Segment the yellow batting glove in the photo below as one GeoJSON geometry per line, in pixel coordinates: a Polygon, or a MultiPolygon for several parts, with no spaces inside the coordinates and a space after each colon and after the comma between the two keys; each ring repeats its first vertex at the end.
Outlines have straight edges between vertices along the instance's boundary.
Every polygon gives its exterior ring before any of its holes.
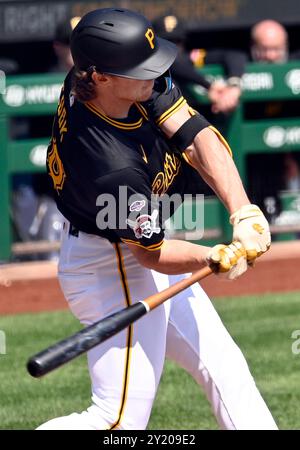
{"type": "Polygon", "coordinates": [[[241,207],[240,209],[230,216],[230,222],[233,226],[233,240],[240,241],[246,251],[248,263],[253,264],[256,258],[268,250],[271,244],[271,237],[268,223],[263,213],[257,205],[249,204],[241,207]]]}
{"type": "Polygon", "coordinates": [[[219,275],[222,274],[224,279],[225,278],[232,280],[238,277],[247,270],[246,252],[241,243],[239,242],[233,242],[229,245],[219,244],[213,247],[208,253],[206,260],[208,264],[211,268],[213,272],[219,275]]]}

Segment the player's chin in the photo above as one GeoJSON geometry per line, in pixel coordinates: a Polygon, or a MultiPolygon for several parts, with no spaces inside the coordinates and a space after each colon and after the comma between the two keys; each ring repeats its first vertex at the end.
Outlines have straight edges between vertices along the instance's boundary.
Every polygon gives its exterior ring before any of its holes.
{"type": "Polygon", "coordinates": [[[140,97],[136,100],[139,101],[144,101],[148,100],[151,97],[153,89],[152,87],[150,88],[148,88],[144,90],[143,91],[139,96],[140,97]]]}
{"type": "Polygon", "coordinates": [[[140,93],[138,101],[145,101],[149,99],[151,97],[154,85],[154,80],[148,80],[150,81],[146,81],[140,93]]]}

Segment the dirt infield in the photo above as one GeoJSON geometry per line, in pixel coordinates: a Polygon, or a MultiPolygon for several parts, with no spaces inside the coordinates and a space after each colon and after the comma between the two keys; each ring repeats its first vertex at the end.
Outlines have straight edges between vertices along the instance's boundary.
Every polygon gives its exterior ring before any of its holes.
{"type": "MultiPolygon", "coordinates": [[[[67,305],[59,286],[56,274],[56,264],[52,262],[31,262],[33,263],[13,264],[0,266],[0,314],[10,314],[28,312],[47,311],[65,309],[67,305]]],[[[300,258],[300,241],[273,244],[272,249],[257,262],[255,269],[249,269],[246,274],[234,282],[221,281],[212,275],[202,282],[202,285],[210,297],[256,294],[271,292],[280,292],[300,290],[300,278],[299,274],[300,258]]]]}

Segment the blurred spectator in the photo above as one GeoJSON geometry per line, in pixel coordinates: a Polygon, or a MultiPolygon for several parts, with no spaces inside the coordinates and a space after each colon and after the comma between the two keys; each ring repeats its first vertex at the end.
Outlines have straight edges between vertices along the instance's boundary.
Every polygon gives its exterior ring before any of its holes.
{"type": "MultiPolygon", "coordinates": [[[[62,217],[52,197],[52,190],[50,189],[48,176],[45,172],[40,174],[20,175],[14,176],[13,183],[12,214],[15,230],[18,239],[24,242],[38,240],[45,240],[50,242],[59,240],[62,223],[62,217]]],[[[75,17],[71,19],[58,24],[56,30],[53,42],[53,48],[56,58],[56,63],[48,69],[49,73],[66,73],[73,67],[73,62],[69,45],[70,37],[72,30],[81,18],[75,17]]],[[[32,121],[26,120],[27,131],[26,135],[18,136],[20,138],[28,138],[47,137],[51,135],[51,130],[53,118],[49,116],[41,116],[32,121]]],[[[58,255],[57,251],[51,251],[44,254],[32,255],[31,259],[41,258],[57,260],[58,255]]]]}
{"type": "Polygon", "coordinates": [[[295,157],[290,153],[284,155],[284,186],[285,190],[292,192],[300,192],[300,168],[298,163],[295,157]]]}
{"type": "Polygon", "coordinates": [[[50,66],[49,72],[67,73],[71,69],[73,65],[73,61],[70,49],[70,37],[72,31],[79,21],[81,17],[74,17],[68,20],[61,22],[57,25],[53,42],[53,49],[57,60],[55,64],[51,68],[50,66]]]}
{"type": "Polygon", "coordinates": [[[280,63],[285,63],[288,58],[288,37],[285,28],[279,23],[272,20],[265,20],[254,25],[251,31],[251,54],[252,60],[257,62],[280,63]]]}
{"type": "MultiPolygon", "coordinates": [[[[280,23],[273,20],[264,20],[255,24],[251,30],[251,43],[247,58],[249,62],[268,64],[283,64],[292,60],[300,60],[300,50],[291,52],[289,50],[288,34],[286,30],[280,23]]],[[[245,117],[251,119],[283,117],[299,117],[299,101],[292,101],[271,101],[255,103],[247,105],[244,111],[245,117]]],[[[240,71],[244,71],[244,67],[240,67],[240,71]]]]}
{"type": "Polygon", "coordinates": [[[0,58],[0,70],[4,72],[6,74],[4,75],[9,75],[16,74],[19,70],[19,65],[16,60],[5,58],[0,58]]]}
{"type": "MultiPolygon", "coordinates": [[[[297,226],[299,231],[300,221],[300,163],[299,154],[287,153],[283,155],[283,181],[282,185],[283,191],[280,196],[279,214],[277,213],[274,219],[273,223],[278,226],[282,226],[286,227],[288,225],[293,226],[297,226]]],[[[300,231],[288,234],[290,239],[300,239],[300,231]]]]}
{"type": "Polygon", "coordinates": [[[241,76],[243,72],[245,64],[245,55],[241,52],[233,50],[217,49],[207,51],[200,49],[195,49],[190,53],[185,50],[186,32],[185,24],[174,15],[168,15],[160,17],[153,21],[154,29],[158,35],[177,44],[179,51],[178,55],[171,69],[172,76],[179,86],[191,106],[193,106],[194,100],[186,86],[191,83],[198,84],[207,89],[207,93],[212,105],[212,112],[217,113],[229,113],[237,107],[241,93],[241,76]],[[225,73],[227,77],[227,84],[222,81],[209,82],[197,69],[205,64],[221,64],[224,68],[225,73]]]}
{"type": "MultiPolygon", "coordinates": [[[[279,155],[261,155],[260,166],[264,164],[269,167],[272,163],[272,170],[267,177],[270,185],[273,189],[268,189],[266,185],[266,171],[264,174],[264,181],[261,186],[261,191],[257,194],[261,198],[265,208],[261,205],[266,214],[273,223],[279,223],[281,218],[286,213],[281,211],[283,207],[279,194],[282,189],[286,191],[295,192],[300,191],[300,172],[299,165],[296,158],[292,153],[279,155]],[[272,202],[273,208],[272,214],[268,215],[268,211],[267,204],[272,202]],[[274,172],[274,166],[280,169],[274,172]],[[275,166],[277,160],[280,166],[275,166]]],[[[264,20],[255,24],[251,30],[251,43],[248,55],[248,61],[257,63],[268,64],[283,64],[291,60],[296,60],[300,59],[300,51],[289,52],[289,43],[287,30],[279,22],[272,20],[264,20]]],[[[249,103],[245,109],[244,114],[247,119],[279,118],[288,117],[298,117],[299,113],[299,102],[295,100],[291,101],[272,101],[249,103]]],[[[260,184],[258,178],[262,174],[258,174],[256,169],[253,174],[254,178],[253,182],[256,186],[260,184]]],[[[261,203],[254,197],[253,202],[261,203]]]]}
{"type": "Polygon", "coordinates": [[[286,30],[280,23],[273,20],[264,20],[254,25],[251,30],[251,49],[250,47],[251,60],[255,62],[268,63],[284,63],[289,60],[300,59],[300,51],[297,51],[290,53],[288,46],[288,35],[286,30]]]}
{"type": "MultiPolygon", "coordinates": [[[[250,58],[253,62],[260,63],[282,64],[290,60],[295,60],[300,59],[300,51],[290,52],[289,49],[288,34],[283,25],[276,21],[272,20],[263,20],[254,25],[251,30],[251,37],[250,58]]],[[[291,191],[300,190],[300,176],[298,163],[292,154],[283,154],[284,178],[284,188],[291,191]]],[[[289,114],[293,113],[293,105],[297,110],[299,106],[295,102],[294,105],[287,104],[286,108],[284,102],[268,102],[265,106],[264,113],[264,117],[286,116],[285,109],[289,110],[289,114]]]]}

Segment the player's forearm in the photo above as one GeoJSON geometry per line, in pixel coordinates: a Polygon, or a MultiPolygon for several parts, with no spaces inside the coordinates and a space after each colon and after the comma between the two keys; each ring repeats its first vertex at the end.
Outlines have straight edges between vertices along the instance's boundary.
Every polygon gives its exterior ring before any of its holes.
{"type": "Polygon", "coordinates": [[[206,265],[205,259],[210,248],[208,247],[197,245],[189,242],[176,240],[165,240],[160,250],[152,252],[144,250],[137,246],[133,245],[129,246],[132,252],[143,266],[169,275],[186,273],[198,270],[206,265]]]}
{"type": "Polygon", "coordinates": [[[219,140],[215,133],[207,127],[199,133],[195,138],[193,144],[186,152],[189,159],[209,186],[214,190],[229,212],[231,214],[239,209],[243,205],[250,203],[233,160],[223,144],[219,140]]]}

